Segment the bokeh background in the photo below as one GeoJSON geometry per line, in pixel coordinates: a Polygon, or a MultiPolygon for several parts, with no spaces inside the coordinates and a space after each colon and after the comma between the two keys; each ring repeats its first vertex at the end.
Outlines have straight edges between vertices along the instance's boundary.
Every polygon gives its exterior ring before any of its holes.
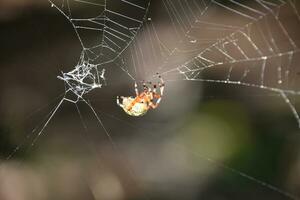
{"type": "MultiPolygon", "coordinates": [[[[159,108],[140,118],[128,117],[116,104],[116,96],[133,94],[133,82],[115,65],[108,72],[106,87],[91,92],[88,97],[114,141],[109,139],[87,106],[79,102],[80,117],[75,104],[65,103],[58,111],[36,143],[32,146],[36,134],[33,130],[41,127],[50,111],[59,101],[64,91],[64,83],[56,78],[62,71],[70,70],[76,65],[81,49],[77,39],[68,21],[50,6],[47,1],[21,0],[1,0],[0,5],[0,75],[0,200],[33,200],[54,199],[71,200],[92,199],[111,200],[134,199],[209,199],[288,199],[292,198],[248,178],[240,172],[275,186],[285,192],[300,197],[300,154],[299,148],[300,138],[298,125],[288,106],[278,95],[255,88],[247,88],[234,85],[182,81],[176,82],[167,82],[165,95],[159,108]],[[21,147],[9,159],[16,146],[21,147]]],[[[152,1],[151,13],[158,19],[164,15],[156,11],[160,6],[160,1],[152,1]]],[[[216,17],[222,17],[222,12],[216,12],[216,17]]],[[[167,24],[161,31],[168,31],[167,24]]],[[[299,28],[295,26],[294,31],[299,33],[299,28]]],[[[297,69],[297,62],[292,66],[297,69]]]]}

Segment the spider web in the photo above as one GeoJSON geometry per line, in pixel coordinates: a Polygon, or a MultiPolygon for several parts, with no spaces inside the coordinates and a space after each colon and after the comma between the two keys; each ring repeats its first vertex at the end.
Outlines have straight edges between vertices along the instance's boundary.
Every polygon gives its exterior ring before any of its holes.
{"type": "Polygon", "coordinates": [[[58,78],[66,82],[66,93],[70,92],[76,96],[75,99],[65,98],[65,100],[75,103],[87,93],[96,88],[101,88],[105,79],[104,75],[105,71],[103,68],[100,72],[100,66],[110,63],[117,59],[130,44],[143,24],[150,2],[144,1],[140,3],[134,3],[126,0],[114,1],[106,1],[64,0],[49,0],[51,6],[57,9],[60,13],[64,15],[71,24],[82,47],[82,52],[79,61],[74,70],[66,73],[62,72],[62,76],[58,76],[58,78]],[[79,7],[86,12],[76,12],[76,7],[79,7]],[[91,42],[89,38],[94,38],[91,42]]]}
{"type": "MultiPolygon", "coordinates": [[[[157,72],[162,75],[166,82],[181,81],[194,81],[227,84],[260,89],[270,91],[280,95],[288,105],[300,127],[300,119],[295,104],[292,99],[300,94],[296,80],[297,70],[297,56],[299,52],[297,34],[294,28],[298,26],[300,21],[296,1],[288,0],[282,0],[266,1],[262,0],[248,1],[241,1],[229,0],[230,5],[220,0],[203,0],[199,1],[175,0],[165,0],[161,1],[163,11],[165,18],[161,20],[147,14],[150,5],[148,1],[130,1],[122,0],[118,1],[48,0],[54,8],[66,17],[72,26],[81,45],[82,49],[78,64],[70,72],[63,72],[58,78],[64,81],[66,86],[65,93],[60,101],[49,114],[39,130],[32,144],[33,146],[65,100],[76,104],[81,101],[88,105],[106,133],[115,149],[119,149],[89,101],[83,96],[96,88],[101,88],[105,83],[105,73],[108,69],[108,64],[115,65],[124,71],[131,80],[138,81],[142,78],[148,80],[155,79],[157,72]],[[168,31],[173,33],[171,38],[169,33],[161,34],[159,28],[163,24],[171,25],[168,31]],[[84,13],[76,12],[76,6],[86,7],[84,13]],[[74,98],[69,97],[69,93],[76,94],[74,98]],[[222,17],[215,17],[217,13],[221,13],[222,17]],[[287,11],[290,16],[286,19],[287,11]]],[[[274,186],[208,158],[202,158],[208,161],[263,186],[282,194],[291,199],[297,199],[297,197],[274,186]]],[[[9,159],[19,150],[20,146],[7,158],[9,159]]]]}
{"type": "MultiPolygon", "coordinates": [[[[130,78],[136,81],[142,77],[147,80],[156,79],[156,72],[163,76],[166,82],[181,81],[190,81],[205,82],[213,84],[225,84],[258,89],[277,94],[285,101],[300,128],[300,118],[296,106],[296,99],[300,93],[297,78],[298,74],[299,40],[299,32],[294,29],[300,25],[299,5],[297,1],[288,0],[268,1],[261,0],[251,1],[241,1],[231,0],[227,2],[215,0],[189,1],[174,1],[166,0],[162,2],[166,16],[164,24],[172,24],[167,35],[160,34],[159,30],[162,25],[153,18],[149,17],[136,39],[118,61],[116,65],[122,68],[130,78]],[[222,13],[216,18],[217,13],[222,13]]],[[[246,174],[221,164],[221,166],[248,179],[285,195],[290,198],[298,198],[290,194],[246,174]]],[[[217,163],[210,159],[206,159],[210,162],[217,163]]]]}
{"type": "MultiPolygon", "coordinates": [[[[88,100],[84,98],[84,95],[97,88],[101,88],[106,82],[104,65],[114,62],[131,43],[142,26],[149,8],[150,1],[133,2],[125,0],[110,1],[104,0],[100,1],[90,0],[92,1],[78,0],[48,0],[52,8],[54,8],[66,18],[70,23],[80,43],[82,50],[79,60],[75,68],[68,72],[64,72],[56,78],[64,81],[65,85],[65,92],[59,96],[60,100],[53,108],[49,114],[45,117],[42,123],[37,125],[26,137],[24,141],[19,145],[7,156],[7,160],[11,159],[14,155],[26,145],[27,140],[31,139],[32,141],[30,146],[34,146],[39,138],[52,120],[57,112],[65,102],[75,104],[77,109],[77,102],[83,102],[89,107],[106,134],[113,146],[117,148],[109,133],[106,129],[97,113],[88,100]],[[79,11],[84,9],[84,13],[79,11]],[[32,140],[32,135],[35,135],[32,140]]],[[[77,113],[81,116],[80,109],[77,113]]]]}
{"type": "Polygon", "coordinates": [[[298,71],[297,65],[299,54],[299,33],[294,27],[299,27],[300,19],[298,8],[298,2],[290,0],[285,1],[281,0],[267,1],[262,0],[250,1],[241,1],[231,0],[226,2],[215,0],[189,1],[174,1],[166,0],[162,2],[167,18],[168,24],[173,25],[170,29],[174,36],[171,41],[165,36],[158,34],[158,24],[149,19],[142,33],[138,35],[138,40],[143,42],[134,41],[127,53],[124,53],[122,58],[118,65],[124,68],[130,77],[135,77],[134,74],[142,74],[150,79],[158,71],[167,81],[175,81],[184,80],[235,85],[243,87],[251,87],[273,92],[281,96],[289,107],[300,128],[300,119],[295,104],[294,98],[300,94],[297,81],[298,71]],[[145,43],[148,48],[141,48],[145,43]],[[144,69],[138,72],[138,68],[144,69]]]}
{"type": "Polygon", "coordinates": [[[133,3],[127,0],[109,1],[104,0],[100,1],[70,0],[49,0],[51,6],[55,8],[67,18],[71,24],[79,40],[83,50],[84,59],[96,63],[99,65],[112,62],[130,45],[130,43],[135,37],[138,31],[141,27],[149,6],[149,2],[145,1],[138,3],[133,3]],[[86,12],[76,12],[76,7],[79,7],[86,12]],[[90,41],[89,37],[97,37],[91,41],[90,41]]]}

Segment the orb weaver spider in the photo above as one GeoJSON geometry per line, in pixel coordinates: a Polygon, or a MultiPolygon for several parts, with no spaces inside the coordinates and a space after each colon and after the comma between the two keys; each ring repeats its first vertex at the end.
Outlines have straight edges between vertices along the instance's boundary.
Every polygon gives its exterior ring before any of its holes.
{"type": "Polygon", "coordinates": [[[134,97],[131,96],[127,97],[121,96],[122,100],[122,103],[120,103],[120,99],[118,95],[117,98],[117,103],[128,115],[133,116],[141,116],[146,114],[149,109],[153,109],[157,108],[160,102],[163,95],[164,89],[165,84],[161,76],[158,76],[160,80],[158,84],[160,92],[160,94],[157,93],[157,85],[150,82],[146,83],[147,82],[143,81],[143,92],[139,93],[137,83],[134,84],[136,96],[134,97]]]}

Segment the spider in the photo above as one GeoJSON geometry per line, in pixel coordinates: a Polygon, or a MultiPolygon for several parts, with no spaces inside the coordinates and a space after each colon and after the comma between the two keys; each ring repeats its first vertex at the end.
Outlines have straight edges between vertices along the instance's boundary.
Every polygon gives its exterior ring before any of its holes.
{"type": "Polygon", "coordinates": [[[157,89],[157,85],[150,82],[147,83],[151,85],[151,87],[148,87],[145,81],[143,81],[143,92],[139,93],[137,83],[134,84],[136,96],[134,97],[131,96],[127,97],[121,97],[122,99],[122,103],[120,103],[119,95],[117,98],[117,103],[128,115],[133,116],[141,116],[146,114],[149,109],[153,109],[157,108],[160,102],[163,95],[165,83],[161,77],[162,76],[158,76],[160,80],[158,84],[160,92],[160,94],[159,95],[156,91],[157,89]]]}

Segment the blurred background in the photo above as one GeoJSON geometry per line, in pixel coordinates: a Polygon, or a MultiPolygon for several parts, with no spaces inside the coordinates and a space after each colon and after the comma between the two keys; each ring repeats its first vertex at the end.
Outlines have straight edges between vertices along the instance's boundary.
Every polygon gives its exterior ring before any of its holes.
{"type": "MultiPolygon", "coordinates": [[[[105,132],[87,105],[83,103],[73,104],[65,102],[55,115],[35,144],[31,145],[35,139],[37,132],[43,125],[48,115],[64,95],[64,83],[56,78],[63,71],[70,71],[77,63],[82,48],[69,22],[45,0],[1,0],[0,5],[0,75],[0,200],[40,200],[55,199],[70,200],[93,199],[97,200],[150,199],[185,199],[189,200],[202,199],[293,199],[289,194],[300,197],[300,133],[297,122],[289,107],[278,94],[254,88],[235,85],[184,81],[167,82],[164,96],[158,109],[149,111],[145,116],[138,118],[128,117],[116,103],[116,96],[129,96],[134,94],[133,81],[117,66],[112,65],[107,72],[107,85],[88,94],[87,97],[97,112],[113,141],[108,138],[105,132]],[[277,191],[250,179],[245,176],[252,177],[275,186],[277,191]],[[15,152],[16,146],[21,147],[15,152]]],[[[163,21],[165,14],[161,12],[161,1],[153,0],[150,9],[152,19],[163,21]]],[[[287,6],[280,18],[288,21],[298,16],[290,14],[294,8],[287,6]]],[[[158,34],[172,35],[168,23],[162,22],[158,34]]],[[[293,80],[297,86],[298,63],[296,58],[292,65],[293,80]]],[[[212,11],[214,18],[225,18],[221,9],[212,11]]],[[[295,35],[300,32],[298,26],[290,30],[295,35]]],[[[209,77],[219,77],[219,73],[209,73],[209,77]]],[[[297,96],[293,96],[292,101],[297,105],[297,96]]],[[[228,6],[230,1],[219,1],[228,6]]],[[[77,12],[85,12],[79,7],[77,12]]],[[[299,42],[299,37],[294,40],[299,42]]]]}

